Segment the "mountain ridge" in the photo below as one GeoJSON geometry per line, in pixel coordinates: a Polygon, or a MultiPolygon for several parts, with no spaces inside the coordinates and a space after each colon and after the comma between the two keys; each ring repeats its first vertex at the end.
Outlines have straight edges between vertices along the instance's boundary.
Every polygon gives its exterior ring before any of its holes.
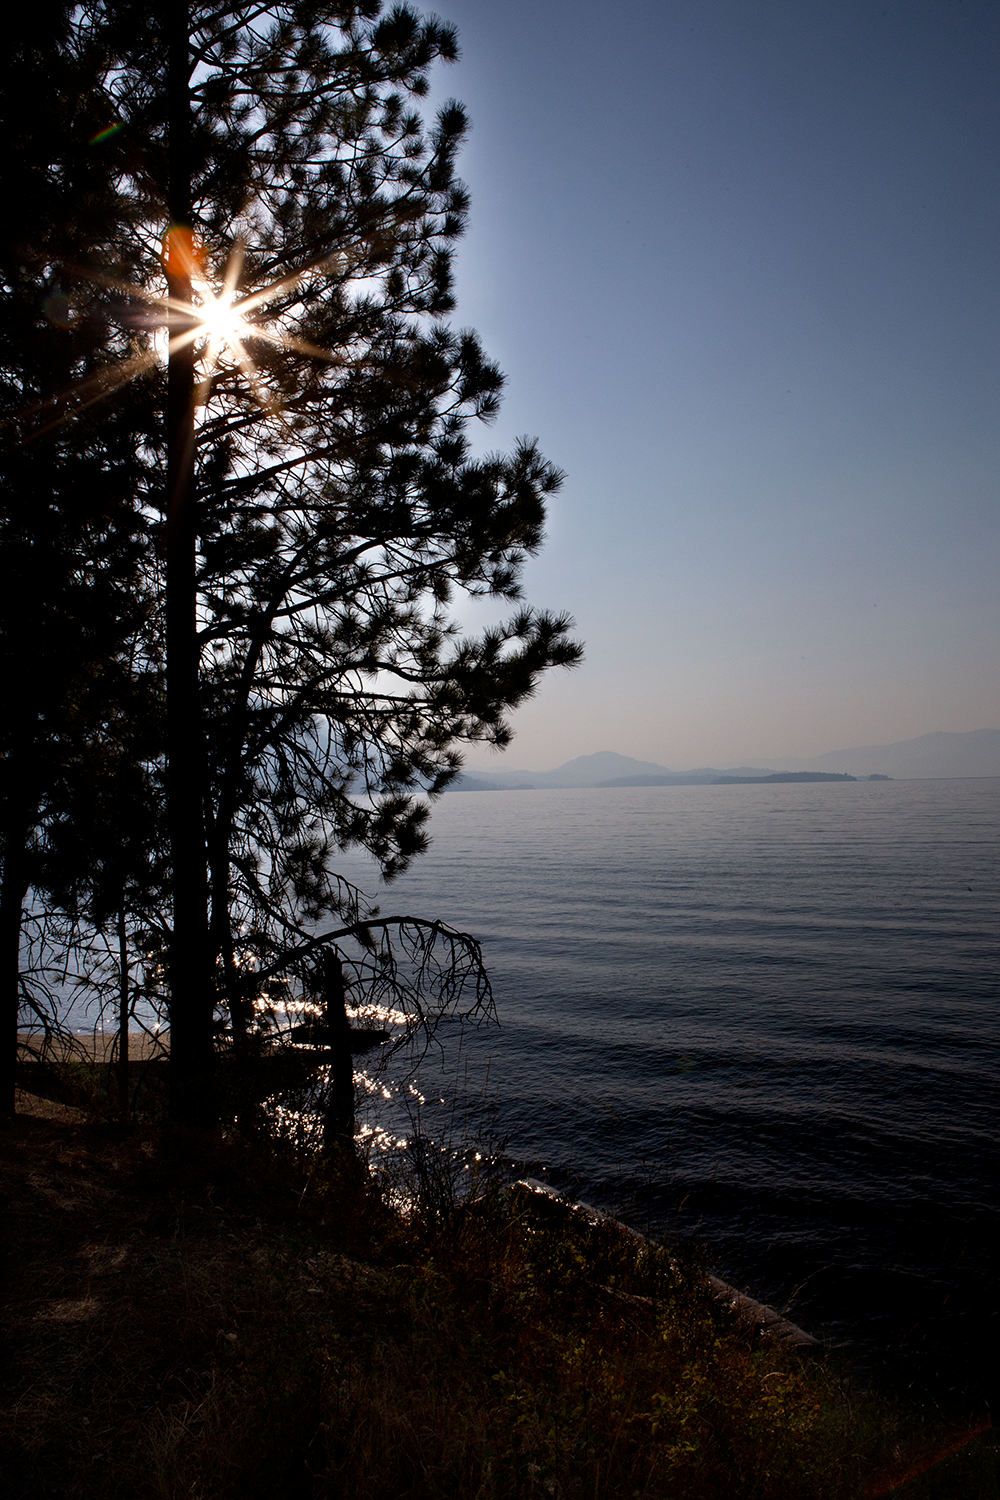
{"type": "Polygon", "coordinates": [[[905,741],[833,751],[818,757],[768,758],[768,764],[694,768],[683,772],[607,750],[578,756],[549,771],[497,770],[483,767],[469,768],[450,790],[570,789],[615,784],[664,785],[707,784],[719,777],[760,777],[788,771],[845,773],[858,777],[885,775],[895,779],[1000,776],[1000,729],[984,729],[965,732],[937,731],[905,741]]]}

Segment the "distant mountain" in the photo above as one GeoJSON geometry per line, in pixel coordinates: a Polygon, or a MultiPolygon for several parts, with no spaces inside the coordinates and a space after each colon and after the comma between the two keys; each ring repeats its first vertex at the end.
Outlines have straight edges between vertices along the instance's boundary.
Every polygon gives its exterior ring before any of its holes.
{"type": "Polygon", "coordinates": [[[898,779],[1000,776],[1000,729],[984,729],[962,733],[936,732],[900,742],[883,745],[858,747],[833,752],[811,759],[778,759],[773,763],[779,770],[800,770],[846,772],[858,777],[879,773],[898,779]]]}
{"type": "Polygon", "coordinates": [[[469,775],[460,777],[451,790],[504,790],[574,788],[606,786],[677,785],[710,783],[716,777],[728,774],[764,775],[767,771],[752,767],[737,767],[725,771],[714,768],[700,768],[687,772],[675,772],[658,764],[637,760],[608,750],[576,758],[551,771],[537,772],[524,770],[506,771],[478,768],[469,775]]]}
{"type": "MultiPolygon", "coordinates": [[[[665,767],[607,751],[574,758],[555,770],[545,771],[476,769],[470,773],[477,781],[491,783],[493,789],[593,787],[609,777],[632,774],[672,775],[665,767]]],[[[455,788],[462,790],[461,781],[455,788]]]]}
{"type": "Polygon", "coordinates": [[[545,773],[525,773],[535,784],[554,787],[592,787],[612,777],[627,775],[672,775],[668,769],[658,764],[637,760],[608,750],[572,759],[553,771],[545,773]]]}
{"type": "Polygon", "coordinates": [[[699,767],[683,772],[608,751],[573,758],[554,770],[540,772],[479,768],[458,779],[451,790],[517,790],[537,788],[612,787],[708,784],[725,777],[758,778],[786,772],[847,774],[857,778],[880,774],[895,779],[1000,776],[1000,729],[986,729],[963,733],[938,732],[889,745],[856,747],[813,758],[777,758],[769,766],[699,767]]]}

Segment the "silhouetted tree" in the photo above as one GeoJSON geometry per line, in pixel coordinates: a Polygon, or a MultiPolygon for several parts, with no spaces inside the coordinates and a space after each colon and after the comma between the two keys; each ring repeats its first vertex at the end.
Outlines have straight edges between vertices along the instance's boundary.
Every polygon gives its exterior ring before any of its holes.
{"type": "MultiPolygon", "coordinates": [[[[144,393],[125,390],[116,404],[84,405],[108,365],[127,352],[127,343],[112,330],[85,265],[127,255],[130,209],[90,141],[103,121],[103,106],[93,93],[94,61],[73,49],[73,6],[40,2],[9,17],[0,58],[0,124],[7,144],[3,168],[5,224],[0,246],[0,449],[0,697],[5,708],[0,720],[0,983],[4,1021],[0,1060],[4,1110],[13,1110],[14,1060],[19,1007],[39,1005],[38,991],[21,988],[19,954],[26,897],[53,873],[51,835],[59,820],[83,818],[92,798],[68,793],[73,780],[93,793],[99,781],[105,806],[120,805],[120,787],[95,774],[109,722],[141,716],[146,754],[156,759],[163,747],[151,743],[153,694],[144,690],[157,668],[140,643],[150,621],[151,540],[144,498],[151,479],[141,448],[154,419],[144,393]],[[78,413],[72,423],[61,420],[70,405],[78,413]]],[[[77,841],[77,864],[70,870],[68,844],[60,858],[60,885],[93,883],[95,844],[77,841]]]]}
{"type": "Polygon", "coordinates": [[[117,326],[128,330],[136,370],[158,337],[151,289],[174,296],[168,380],[151,364],[138,381],[146,411],[130,461],[143,469],[144,498],[157,471],[166,557],[167,791],[174,886],[170,1008],[174,1115],[210,1124],[213,1038],[222,1030],[238,1050],[254,1039],[257,992],[266,975],[295,975],[316,952],[315,925],[332,920],[338,948],[356,936],[376,975],[399,975],[393,931],[418,974],[456,937],[438,924],[376,917],[333,872],[337,849],[362,844],[390,877],[426,846],[427,802],[456,776],[465,743],[509,741],[508,712],[532,693],[543,670],[579,659],[567,621],[521,603],[521,564],[542,542],[545,501],[562,477],[527,441],[510,454],[473,458],[465,429],[496,414],[502,378],[471,332],[452,330],[451,256],[467,214],[467,195],[454,170],[466,117],[453,102],[427,128],[413,106],[426,92],[429,66],[457,55],[454,29],[399,5],[317,3],[163,5],[159,11],[108,0],[73,10],[67,47],[76,58],[100,58],[90,95],[106,113],[106,177],[128,208],[118,215],[123,244],[92,283],[117,326]],[[456,592],[512,603],[509,620],[475,637],[463,637],[449,610],[456,592]],[[223,286],[242,310],[236,326],[216,298],[223,286]]]}

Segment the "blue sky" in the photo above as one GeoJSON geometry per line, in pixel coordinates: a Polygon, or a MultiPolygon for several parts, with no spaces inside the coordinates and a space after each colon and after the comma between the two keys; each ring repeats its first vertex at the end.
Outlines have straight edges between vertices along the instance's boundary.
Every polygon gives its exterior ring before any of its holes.
{"type": "Polygon", "coordinates": [[[460,169],[472,192],[472,226],[458,253],[458,323],[476,328],[509,377],[502,418],[481,439],[488,450],[528,433],[568,475],[552,511],[547,548],[526,572],[529,600],[574,613],[588,658],[577,673],[553,675],[515,719],[517,738],[503,763],[540,769],[604,747],[678,768],[789,756],[1000,724],[998,544],[998,229],[1000,225],[1000,7],[982,0],[621,0],[613,7],[577,0],[444,0],[437,13],[458,25],[463,60],[435,76],[435,99],[459,97],[474,123],[460,169]]]}

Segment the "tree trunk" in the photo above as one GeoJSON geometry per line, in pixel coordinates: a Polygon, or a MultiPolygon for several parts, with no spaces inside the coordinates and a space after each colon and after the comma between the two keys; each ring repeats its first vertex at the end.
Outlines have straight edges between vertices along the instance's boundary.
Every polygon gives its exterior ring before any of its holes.
{"type": "MultiPolygon", "coordinates": [[[[11,1115],[15,1113],[17,1042],[21,1000],[20,967],[24,901],[30,884],[31,839],[37,816],[38,766],[43,753],[38,737],[41,708],[39,694],[40,674],[29,650],[29,632],[35,623],[26,604],[6,643],[9,668],[4,674],[7,712],[11,715],[11,731],[0,799],[0,834],[3,850],[3,873],[0,882],[0,991],[3,995],[4,1030],[7,1040],[0,1048],[0,1112],[11,1115]]],[[[5,576],[4,586],[21,565],[24,577],[29,577],[27,551],[11,547],[6,562],[15,565],[11,574],[5,576]]]]}
{"type": "Polygon", "coordinates": [[[117,922],[119,965],[119,998],[117,1076],[120,1123],[123,1129],[128,1128],[130,1109],[129,1071],[129,1012],[130,992],[127,933],[124,891],[122,893],[117,922]]]}
{"type": "Polygon", "coordinates": [[[252,1018],[252,1003],[243,993],[236,964],[229,899],[230,876],[229,837],[230,823],[224,820],[221,809],[217,809],[215,820],[209,840],[210,902],[209,929],[210,961],[219,966],[222,986],[222,998],[229,1016],[230,1033],[234,1051],[240,1058],[247,1055],[250,1022],[252,1018]]]}
{"type": "MultiPolygon", "coordinates": [[[[172,868],[173,928],[170,949],[170,1109],[175,1122],[208,1129],[216,1122],[213,1068],[213,994],[208,962],[204,757],[199,697],[199,652],[197,630],[197,525],[194,475],[195,359],[193,343],[177,346],[177,335],[185,331],[184,318],[171,313],[171,347],[168,361],[166,583],[167,799],[172,868]]],[[[169,295],[186,305],[192,301],[193,242],[190,233],[191,207],[191,118],[188,7],[173,0],[164,0],[167,42],[168,125],[169,133],[168,206],[171,222],[165,256],[169,295]]]]}
{"type": "Polygon", "coordinates": [[[346,1009],[346,990],[341,962],[335,954],[325,954],[323,963],[324,1020],[330,1051],[330,1079],[323,1119],[323,1146],[325,1151],[339,1154],[347,1166],[356,1165],[355,1144],[355,1100],[351,1034],[346,1009]]]}
{"type": "Polygon", "coordinates": [[[15,1115],[17,1042],[20,1005],[20,953],[23,905],[28,886],[26,848],[27,831],[22,818],[17,816],[10,797],[3,829],[3,875],[0,884],[0,979],[4,992],[5,1033],[8,1039],[0,1048],[0,1114],[15,1115]]]}

